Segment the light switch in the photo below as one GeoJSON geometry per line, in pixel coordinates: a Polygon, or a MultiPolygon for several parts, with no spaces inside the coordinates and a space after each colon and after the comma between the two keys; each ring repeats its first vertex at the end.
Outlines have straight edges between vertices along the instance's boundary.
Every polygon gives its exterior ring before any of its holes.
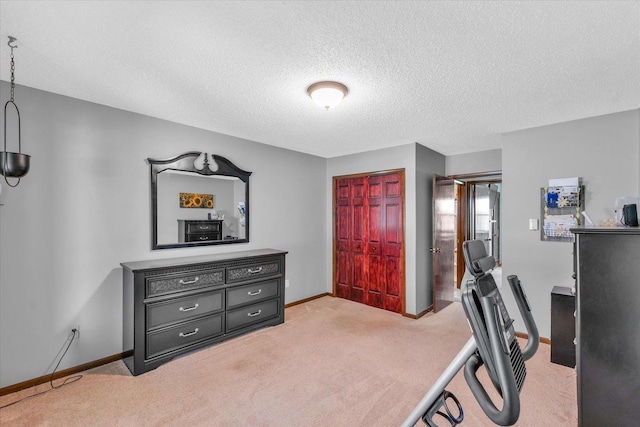
{"type": "Polygon", "coordinates": [[[538,230],[539,228],[539,220],[536,218],[532,219],[529,219],[529,230],[538,230]]]}

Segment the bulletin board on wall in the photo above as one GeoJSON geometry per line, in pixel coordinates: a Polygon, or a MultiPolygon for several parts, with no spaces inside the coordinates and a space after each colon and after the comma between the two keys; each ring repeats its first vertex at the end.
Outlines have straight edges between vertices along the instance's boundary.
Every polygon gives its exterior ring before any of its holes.
{"type": "Polygon", "coordinates": [[[542,187],[540,190],[542,226],[540,228],[541,233],[540,237],[542,241],[573,242],[575,235],[569,231],[570,229],[581,225],[581,214],[585,209],[585,203],[584,199],[585,189],[583,185],[577,186],[568,186],[542,187]]]}

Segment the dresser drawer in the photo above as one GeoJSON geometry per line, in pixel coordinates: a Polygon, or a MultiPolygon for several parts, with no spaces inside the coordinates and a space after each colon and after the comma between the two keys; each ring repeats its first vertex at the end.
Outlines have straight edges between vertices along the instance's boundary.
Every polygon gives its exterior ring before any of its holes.
{"type": "Polygon", "coordinates": [[[227,332],[247,326],[254,323],[258,323],[277,316],[280,314],[280,298],[271,300],[226,312],[227,328],[226,326],[227,332]]]}
{"type": "Polygon", "coordinates": [[[232,308],[249,303],[254,303],[277,296],[279,292],[279,279],[274,279],[261,282],[226,289],[227,301],[227,308],[232,308]]]}
{"type": "Polygon", "coordinates": [[[194,223],[188,222],[186,224],[186,228],[185,232],[188,234],[206,234],[214,232],[218,232],[221,231],[221,222],[194,223]]]}
{"type": "Polygon", "coordinates": [[[186,234],[185,237],[185,242],[211,241],[221,240],[221,233],[217,232],[213,232],[215,233],[195,234],[186,234]]]}
{"type": "Polygon", "coordinates": [[[224,269],[217,270],[206,270],[198,272],[188,273],[184,273],[173,275],[167,275],[147,277],[146,296],[151,297],[200,288],[209,286],[224,285],[224,269]]]}
{"type": "Polygon", "coordinates": [[[280,264],[278,260],[271,261],[265,261],[241,267],[231,267],[227,268],[227,282],[230,283],[253,279],[253,278],[269,276],[281,273],[280,268],[280,264]]]}
{"type": "Polygon", "coordinates": [[[147,333],[147,347],[146,358],[149,359],[171,351],[179,349],[186,346],[222,335],[224,331],[223,314],[219,314],[188,322],[183,323],[172,327],[147,333]]]}
{"type": "Polygon", "coordinates": [[[214,313],[224,309],[224,291],[221,290],[213,292],[205,293],[183,298],[179,298],[161,302],[146,305],[147,327],[148,330],[174,323],[188,320],[192,318],[214,313]]]}

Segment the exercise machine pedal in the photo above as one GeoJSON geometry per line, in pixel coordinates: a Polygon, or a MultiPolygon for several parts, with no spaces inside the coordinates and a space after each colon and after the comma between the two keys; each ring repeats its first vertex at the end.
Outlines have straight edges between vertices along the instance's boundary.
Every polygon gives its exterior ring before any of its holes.
{"type": "Polygon", "coordinates": [[[464,416],[462,407],[459,401],[454,394],[446,390],[444,390],[428,410],[421,418],[426,425],[430,427],[438,427],[438,424],[435,423],[433,419],[436,415],[447,420],[452,427],[462,423],[464,416]],[[453,414],[447,403],[447,398],[455,402],[457,415],[453,414]],[[443,409],[446,412],[442,412],[443,409]]]}

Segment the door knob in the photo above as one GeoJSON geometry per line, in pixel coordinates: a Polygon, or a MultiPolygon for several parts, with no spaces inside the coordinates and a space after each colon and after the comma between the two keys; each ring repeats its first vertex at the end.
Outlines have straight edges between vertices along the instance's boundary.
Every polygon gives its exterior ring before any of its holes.
{"type": "Polygon", "coordinates": [[[439,253],[441,252],[440,248],[431,248],[428,250],[432,253],[439,253]]]}

